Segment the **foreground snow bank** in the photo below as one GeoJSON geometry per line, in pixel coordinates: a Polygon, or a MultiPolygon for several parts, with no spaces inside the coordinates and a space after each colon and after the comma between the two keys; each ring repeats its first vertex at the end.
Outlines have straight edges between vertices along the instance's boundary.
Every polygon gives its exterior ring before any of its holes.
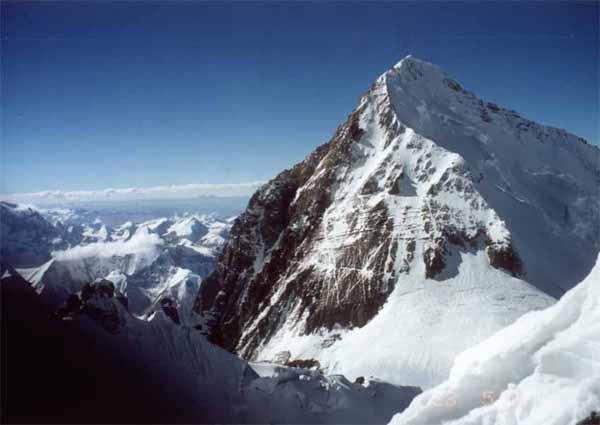
{"type": "Polygon", "coordinates": [[[556,304],[548,309],[529,313],[482,343],[464,352],[457,357],[448,380],[415,398],[409,408],[392,419],[391,425],[480,424],[495,424],[544,425],[575,424],[589,416],[591,411],[600,409],[600,256],[593,270],[585,280],[569,292],[556,304]]]}

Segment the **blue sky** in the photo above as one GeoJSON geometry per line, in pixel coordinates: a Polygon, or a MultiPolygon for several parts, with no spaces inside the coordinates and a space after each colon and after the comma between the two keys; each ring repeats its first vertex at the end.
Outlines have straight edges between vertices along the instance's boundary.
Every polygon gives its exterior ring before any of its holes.
{"type": "Polygon", "coordinates": [[[479,96],[515,110],[541,123],[564,128],[596,144],[600,142],[598,123],[598,3],[493,3],[489,2],[445,3],[298,3],[93,2],[2,2],[2,193],[60,189],[65,190],[192,183],[229,183],[265,180],[302,159],[318,144],[327,141],[374,79],[408,53],[438,65],[479,96]]]}

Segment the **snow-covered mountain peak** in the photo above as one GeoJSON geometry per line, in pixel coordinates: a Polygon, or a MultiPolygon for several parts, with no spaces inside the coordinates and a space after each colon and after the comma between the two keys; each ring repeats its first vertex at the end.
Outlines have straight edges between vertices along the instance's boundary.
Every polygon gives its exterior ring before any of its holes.
{"type": "Polygon", "coordinates": [[[397,63],[388,71],[384,75],[392,72],[399,76],[403,76],[407,82],[412,81],[422,80],[429,83],[442,83],[446,79],[454,81],[453,79],[440,68],[433,64],[417,58],[411,55],[407,55],[397,63]]]}
{"type": "MultiPolygon", "coordinates": [[[[468,191],[479,194],[506,226],[507,232],[521,238],[529,233],[523,224],[540,219],[548,229],[541,238],[547,239],[548,234],[566,236],[576,243],[594,246],[585,257],[586,267],[576,276],[550,274],[534,265],[527,272],[532,282],[557,295],[583,278],[593,263],[598,246],[600,229],[597,204],[598,200],[597,188],[600,183],[600,149],[563,130],[538,124],[521,116],[516,112],[482,100],[462,87],[458,82],[436,66],[408,56],[381,77],[363,99],[363,105],[369,105],[369,98],[375,101],[382,131],[387,133],[384,148],[390,148],[394,137],[413,132],[423,140],[407,143],[417,147],[411,155],[434,155],[433,150],[446,159],[441,162],[447,165],[433,164],[432,168],[439,173],[430,172],[428,193],[437,191],[437,178],[453,180],[459,175],[474,185],[468,191]],[[548,283],[554,281],[561,289],[556,290],[548,289],[548,283]],[[579,218],[570,215],[575,211],[579,218]]],[[[536,253],[548,247],[548,243],[536,243],[536,253]]],[[[560,263],[560,255],[555,258],[560,263]]]]}
{"type": "MultiPolygon", "coordinates": [[[[540,125],[523,117],[514,111],[483,100],[467,90],[453,77],[437,66],[409,55],[383,74],[377,81],[385,82],[387,91],[399,120],[427,137],[436,128],[430,128],[436,119],[450,127],[467,122],[488,127],[500,127],[505,131],[525,138],[540,141],[550,135],[562,142],[588,144],[585,140],[561,129],[540,125]],[[409,109],[417,109],[416,114],[409,109]],[[414,120],[417,115],[421,120],[414,120]]],[[[499,138],[497,142],[502,142],[503,138],[499,138]]]]}
{"type": "Polygon", "coordinates": [[[494,332],[527,311],[549,305],[557,297],[588,274],[598,251],[600,236],[599,204],[600,150],[564,131],[536,124],[507,109],[480,100],[435,66],[409,56],[378,78],[328,143],[319,147],[302,162],[283,172],[259,189],[251,199],[246,211],[236,220],[217,269],[202,284],[196,309],[209,319],[212,340],[249,358],[267,359],[280,350],[290,350],[293,357],[311,357],[342,373],[376,375],[427,387],[445,377],[454,355],[494,332]],[[363,362],[356,358],[367,344],[372,348],[363,362]],[[399,354],[396,343],[405,348],[399,354]]]}
{"type": "Polygon", "coordinates": [[[168,228],[167,232],[168,234],[172,233],[178,237],[187,239],[193,242],[197,242],[206,235],[209,231],[208,227],[203,223],[199,217],[193,216],[188,216],[176,221],[173,225],[168,228]]]}
{"type": "Polygon", "coordinates": [[[417,59],[411,54],[408,54],[399,61],[394,66],[394,68],[399,67],[403,64],[403,62],[417,59]]]}
{"type": "MultiPolygon", "coordinates": [[[[384,85],[396,114],[403,115],[401,105],[395,105],[398,100],[397,94],[401,94],[402,102],[419,108],[422,113],[430,109],[436,109],[443,105],[447,108],[455,109],[457,104],[467,104],[470,100],[477,104],[479,100],[472,94],[465,90],[461,84],[439,67],[428,62],[420,60],[409,55],[401,60],[394,66],[381,75],[377,82],[384,85]]],[[[402,121],[402,116],[397,117],[402,121]]]]}

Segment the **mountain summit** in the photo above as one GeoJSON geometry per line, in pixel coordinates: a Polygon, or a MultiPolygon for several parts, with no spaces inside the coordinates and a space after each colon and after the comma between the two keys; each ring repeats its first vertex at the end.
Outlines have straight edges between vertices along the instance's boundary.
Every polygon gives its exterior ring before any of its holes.
{"type": "Polygon", "coordinates": [[[388,380],[428,387],[445,379],[454,356],[530,310],[545,307],[585,276],[593,265],[599,246],[599,219],[600,150],[566,131],[539,125],[495,104],[482,101],[434,65],[408,56],[378,78],[329,142],[317,148],[304,161],[278,175],[254,194],[245,212],[236,221],[215,271],[202,284],[195,309],[206,317],[211,340],[252,359],[268,359],[286,349],[295,358],[315,358],[332,373],[379,376],[388,380]]]}

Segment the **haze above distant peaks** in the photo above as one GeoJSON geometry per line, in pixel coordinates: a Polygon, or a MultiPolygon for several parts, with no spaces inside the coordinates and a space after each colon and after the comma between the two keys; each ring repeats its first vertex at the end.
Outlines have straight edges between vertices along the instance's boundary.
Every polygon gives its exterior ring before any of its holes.
{"type": "Polygon", "coordinates": [[[0,194],[0,199],[10,201],[24,203],[44,204],[68,202],[72,203],[81,202],[104,201],[121,201],[151,199],[181,199],[205,196],[224,197],[243,197],[250,196],[263,182],[250,182],[246,183],[218,184],[196,184],[166,185],[150,187],[110,188],[98,190],[87,190],[67,191],[57,190],[23,193],[0,194]]]}

